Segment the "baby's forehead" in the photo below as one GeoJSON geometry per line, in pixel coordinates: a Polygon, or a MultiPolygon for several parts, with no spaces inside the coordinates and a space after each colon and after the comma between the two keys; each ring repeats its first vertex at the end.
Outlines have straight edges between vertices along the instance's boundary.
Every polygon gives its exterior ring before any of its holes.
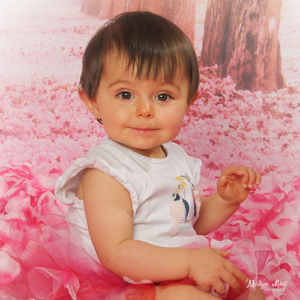
{"type": "Polygon", "coordinates": [[[118,71],[122,70],[124,72],[124,76],[136,77],[143,80],[159,80],[167,82],[172,82],[176,77],[180,77],[182,79],[189,78],[186,69],[182,64],[182,61],[179,57],[176,62],[172,61],[167,61],[153,58],[152,56],[151,58],[143,57],[143,58],[131,56],[128,54],[115,49],[105,55],[105,59],[103,61],[103,73],[111,73],[111,71],[118,69],[118,71]]]}

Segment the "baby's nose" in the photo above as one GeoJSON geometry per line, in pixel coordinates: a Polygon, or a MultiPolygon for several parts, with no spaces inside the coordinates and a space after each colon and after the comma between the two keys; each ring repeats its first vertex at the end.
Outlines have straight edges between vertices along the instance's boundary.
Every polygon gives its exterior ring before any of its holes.
{"type": "Polygon", "coordinates": [[[152,101],[148,99],[139,99],[141,100],[137,101],[137,106],[136,113],[138,117],[140,117],[149,118],[154,116],[154,109],[152,101]]]}

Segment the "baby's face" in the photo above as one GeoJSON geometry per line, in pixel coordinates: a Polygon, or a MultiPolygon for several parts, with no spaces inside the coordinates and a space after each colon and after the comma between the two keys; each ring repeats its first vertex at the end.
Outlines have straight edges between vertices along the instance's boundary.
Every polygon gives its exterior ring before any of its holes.
{"type": "Polygon", "coordinates": [[[136,78],[134,72],[132,75],[132,69],[126,70],[126,60],[120,56],[114,55],[109,55],[105,61],[99,87],[97,92],[95,105],[102,120],[105,131],[111,139],[131,149],[136,152],[149,157],[159,158],[162,157],[162,148],[159,146],[174,139],[178,134],[182,126],[183,119],[187,108],[187,100],[189,88],[189,83],[187,78],[180,74],[184,72],[178,72],[171,82],[166,82],[162,75],[154,79],[136,78]]]}

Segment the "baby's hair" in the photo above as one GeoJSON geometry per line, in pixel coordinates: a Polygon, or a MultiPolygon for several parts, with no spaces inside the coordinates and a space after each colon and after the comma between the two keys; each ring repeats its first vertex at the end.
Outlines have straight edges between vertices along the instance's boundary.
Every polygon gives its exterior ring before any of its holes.
{"type": "Polygon", "coordinates": [[[103,65],[106,55],[115,50],[119,56],[124,55],[127,60],[127,70],[131,69],[135,72],[137,77],[142,77],[154,79],[162,72],[165,79],[168,81],[173,79],[177,71],[184,72],[189,80],[190,85],[188,97],[188,104],[192,100],[198,88],[199,80],[199,74],[197,58],[195,51],[192,44],[183,31],[170,21],[162,17],[150,12],[145,12],[137,11],[135,12],[127,12],[119,15],[108,21],[104,26],[99,29],[89,42],[85,51],[83,58],[83,63],[80,84],[83,89],[90,99],[95,98],[100,82],[103,65]]]}

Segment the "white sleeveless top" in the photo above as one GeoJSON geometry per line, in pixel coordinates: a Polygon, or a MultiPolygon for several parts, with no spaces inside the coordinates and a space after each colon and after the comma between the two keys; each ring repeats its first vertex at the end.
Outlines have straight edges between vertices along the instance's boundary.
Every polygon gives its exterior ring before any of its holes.
{"type": "Polygon", "coordinates": [[[156,159],[143,156],[109,139],[105,139],[88,153],[86,157],[77,159],[63,174],[57,181],[55,189],[56,196],[63,202],[69,205],[69,209],[66,218],[69,224],[73,242],[79,243],[93,259],[100,262],[92,244],[88,229],[83,202],[76,197],[77,190],[86,169],[91,168],[97,169],[113,177],[129,191],[132,202],[133,218],[133,239],[164,247],[179,247],[197,241],[207,244],[205,236],[198,236],[194,230],[193,225],[198,217],[200,205],[200,197],[195,188],[200,180],[200,171],[202,163],[199,159],[188,156],[182,148],[176,144],[171,142],[163,145],[168,157],[161,159],[156,159]]]}

